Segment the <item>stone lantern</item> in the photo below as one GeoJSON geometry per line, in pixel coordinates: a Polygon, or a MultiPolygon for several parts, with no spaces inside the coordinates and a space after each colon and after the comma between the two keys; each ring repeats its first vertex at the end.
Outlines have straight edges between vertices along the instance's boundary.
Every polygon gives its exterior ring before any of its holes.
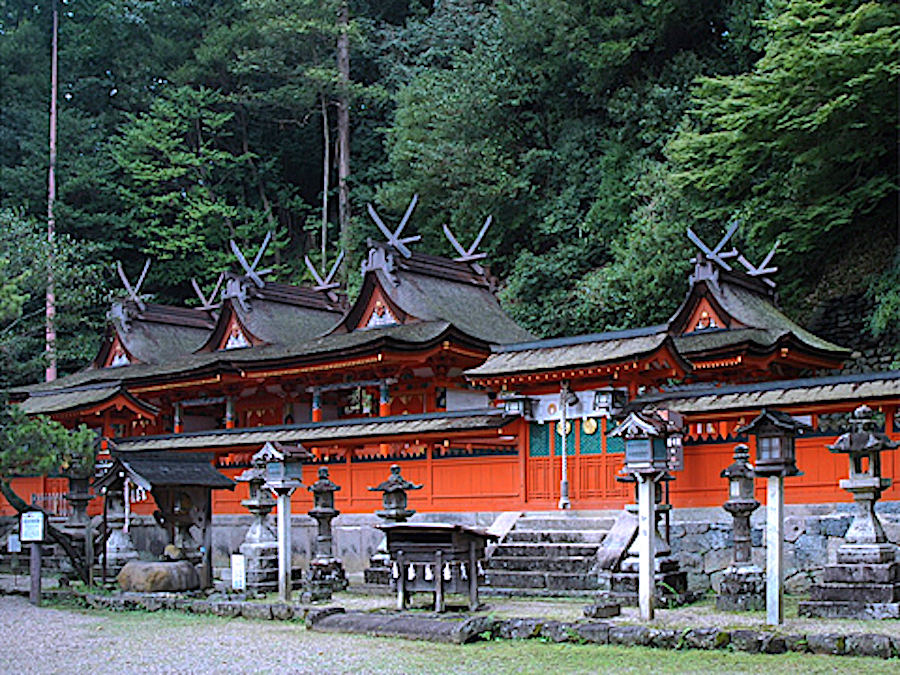
{"type": "MultiPolygon", "coordinates": [[[[390,475],[386,480],[374,487],[368,487],[368,491],[382,491],[382,497],[383,509],[375,512],[382,519],[388,524],[406,522],[416,511],[407,508],[407,490],[417,490],[423,488],[423,485],[417,485],[403,478],[400,472],[400,466],[395,464],[390,467],[390,475]]],[[[391,583],[390,557],[387,547],[387,540],[385,536],[380,542],[375,552],[370,558],[370,567],[364,571],[364,578],[367,584],[382,586],[387,586],[391,583]]]]}
{"type": "Polygon", "coordinates": [[[736,430],[740,434],[746,432],[756,437],[757,456],[755,466],[755,474],[761,477],[779,476],[784,477],[802,475],[796,466],[795,439],[796,435],[812,428],[787,414],[776,410],[763,409],[752,422],[736,430]]]}
{"type": "Polygon", "coordinates": [[[840,487],[852,493],[856,506],[854,518],[837,553],[837,565],[826,565],[823,583],[812,588],[810,601],[801,603],[799,610],[801,616],[867,619],[872,618],[900,618],[900,567],[896,561],[896,547],[888,541],[874,508],[882,492],[891,485],[892,479],[881,477],[881,452],[897,449],[898,445],[878,430],[870,408],[862,406],[855,410],[850,420],[851,430],[838,438],[828,449],[833,453],[847,454],[849,461],[849,477],[840,481],[840,487]]]}
{"type": "Polygon", "coordinates": [[[271,492],[263,487],[266,480],[266,460],[268,456],[261,451],[255,454],[251,460],[251,467],[243,472],[236,480],[248,483],[248,499],[242,500],[241,504],[247,508],[253,516],[253,520],[240,547],[240,551],[245,557],[246,590],[263,593],[277,591],[278,573],[277,538],[266,521],[276,504],[271,492]]]}
{"type": "Polygon", "coordinates": [[[768,625],[781,625],[784,620],[783,586],[784,582],[783,542],[784,536],[784,477],[802,475],[796,465],[795,445],[794,440],[797,434],[811,427],[778,410],[763,409],[752,422],[735,430],[738,434],[747,433],[755,436],[757,449],[756,475],[767,478],[766,543],[766,608],[768,625]]]}
{"type": "Polygon", "coordinates": [[[763,573],[752,561],[750,516],[761,504],[755,499],[754,488],[755,471],[749,461],[750,453],[747,444],[737,444],[734,449],[734,462],[721,472],[721,476],[729,480],[729,498],[722,507],[732,515],[734,520],[733,529],[733,563],[725,572],[722,578],[716,602],[718,610],[747,611],[765,609],[765,581],[763,573]]]}
{"type": "Polygon", "coordinates": [[[314,507],[308,513],[317,523],[317,534],[314,555],[311,561],[307,582],[306,600],[313,601],[330,599],[332,591],[345,590],[348,584],[341,560],[333,556],[333,539],[331,521],[341,513],[334,508],[334,493],[342,488],[330,479],[328,466],[323,466],[318,469],[318,479],[306,489],[313,493],[314,507]]]}
{"type": "Polygon", "coordinates": [[[403,478],[401,474],[401,467],[394,463],[390,468],[390,474],[388,478],[377,486],[366,488],[370,491],[382,491],[383,510],[376,511],[376,515],[388,522],[404,522],[416,512],[407,508],[407,490],[415,490],[422,489],[423,485],[417,485],[403,478]]]}
{"type": "Polygon", "coordinates": [[[657,552],[656,515],[656,501],[659,482],[668,476],[669,453],[668,438],[674,427],[657,412],[632,412],[608,436],[623,438],[625,446],[625,465],[623,470],[636,478],[638,491],[638,591],[640,612],[643,620],[653,620],[656,597],[656,556],[657,552]]]}
{"type": "Polygon", "coordinates": [[[290,601],[292,585],[291,506],[291,496],[296,489],[302,486],[302,472],[303,460],[310,458],[310,453],[300,446],[292,448],[273,442],[267,442],[258,454],[265,467],[265,487],[273,491],[277,497],[277,529],[279,572],[279,595],[281,600],[290,601]]]}

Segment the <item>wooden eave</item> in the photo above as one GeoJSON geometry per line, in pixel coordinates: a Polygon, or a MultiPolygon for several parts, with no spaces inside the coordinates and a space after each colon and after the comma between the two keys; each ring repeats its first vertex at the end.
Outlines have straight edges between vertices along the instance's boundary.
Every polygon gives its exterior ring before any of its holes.
{"type": "Polygon", "coordinates": [[[808,369],[836,369],[841,367],[844,359],[837,359],[833,355],[809,348],[791,334],[784,334],[773,345],[766,347],[749,340],[724,346],[717,349],[688,353],[694,368],[693,374],[701,380],[708,371],[712,377],[720,377],[723,371],[741,370],[762,372],[767,371],[775,364],[800,371],[808,369]]]}
{"type": "Polygon", "coordinates": [[[590,382],[586,389],[595,384],[650,384],[671,378],[683,377],[690,369],[690,365],[675,350],[670,337],[660,347],[648,354],[590,366],[580,366],[522,373],[511,373],[488,376],[477,376],[467,375],[467,379],[490,388],[515,389],[524,393],[539,393],[542,387],[551,386],[563,380],[578,382],[577,389],[590,382]]]}

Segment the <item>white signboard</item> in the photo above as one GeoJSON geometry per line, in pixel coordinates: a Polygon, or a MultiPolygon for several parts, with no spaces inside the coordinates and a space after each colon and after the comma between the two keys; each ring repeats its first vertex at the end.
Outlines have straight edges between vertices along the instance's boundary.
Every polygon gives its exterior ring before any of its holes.
{"type": "Polygon", "coordinates": [[[241,591],[246,589],[246,577],[245,556],[242,554],[232,554],[231,557],[232,589],[241,591]]]}
{"type": "Polygon", "coordinates": [[[44,540],[45,524],[45,516],[43,512],[37,511],[29,511],[21,514],[20,519],[20,541],[27,543],[41,542],[44,540]]]}
{"type": "Polygon", "coordinates": [[[8,538],[7,547],[9,553],[21,553],[21,540],[17,534],[11,533],[8,538]]]}

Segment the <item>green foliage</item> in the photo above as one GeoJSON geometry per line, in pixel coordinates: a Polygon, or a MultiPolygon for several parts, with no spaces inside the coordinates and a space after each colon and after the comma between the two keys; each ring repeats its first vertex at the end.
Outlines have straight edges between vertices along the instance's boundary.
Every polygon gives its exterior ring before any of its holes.
{"type": "Polygon", "coordinates": [[[57,314],[57,355],[61,367],[66,370],[80,367],[95,355],[98,335],[102,332],[105,304],[108,299],[108,268],[98,261],[96,247],[75,241],[63,234],[57,235],[52,246],[47,242],[45,226],[9,210],[0,210],[0,269],[3,275],[0,285],[0,388],[41,381],[44,369],[45,309],[47,266],[52,252],[57,314]]]}
{"type": "Polygon", "coordinates": [[[699,197],[698,215],[724,221],[736,216],[746,219],[746,235],[758,254],[780,238],[785,254],[780,259],[789,281],[788,289],[808,288],[827,263],[833,262],[840,251],[839,242],[850,236],[864,236],[874,241],[896,241],[897,189],[898,76],[900,72],[900,8],[894,2],[861,2],[857,0],[793,0],[776,3],[772,16],[765,24],[765,53],[750,72],[701,80],[687,124],[669,147],[678,167],[677,181],[699,197]]]}
{"type": "Polygon", "coordinates": [[[0,480],[6,481],[15,476],[39,475],[58,472],[75,477],[87,477],[91,475],[95,463],[96,437],[95,433],[83,425],[77,429],[69,430],[59,423],[42,416],[29,417],[17,406],[4,406],[0,407],[0,480]]]}

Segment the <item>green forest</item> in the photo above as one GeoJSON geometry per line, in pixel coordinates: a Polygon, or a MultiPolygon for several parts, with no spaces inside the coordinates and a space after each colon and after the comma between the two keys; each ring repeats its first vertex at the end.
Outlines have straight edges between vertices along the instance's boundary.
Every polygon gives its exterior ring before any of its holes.
{"type": "Polygon", "coordinates": [[[506,310],[537,335],[552,337],[665,322],[684,296],[692,251],[686,227],[713,241],[737,221],[736,243],[749,259],[760,262],[775,243],[781,305],[801,322],[824,300],[863,290],[874,303],[867,330],[892,331],[900,318],[900,265],[898,261],[898,75],[900,71],[900,3],[886,0],[0,0],[0,387],[42,380],[47,259],[53,254],[61,372],[72,372],[94,356],[111,296],[123,293],[114,262],[121,261],[132,279],[153,259],[143,290],[157,302],[197,304],[192,278],[208,293],[223,269],[238,269],[228,239],[254,253],[268,232],[274,233],[266,261],[280,282],[305,283],[304,254],[325,271],[345,249],[342,278],[352,294],[368,237],[381,238],[365,209],[371,203],[388,223],[398,222],[415,194],[420,200],[404,234],[421,234],[418,251],[455,256],[441,229],[446,224],[467,247],[489,214],[495,223],[483,242],[506,310]],[[48,148],[54,1],[58,12],[58,149],[54,241],[47,242],[48,148]]]}

